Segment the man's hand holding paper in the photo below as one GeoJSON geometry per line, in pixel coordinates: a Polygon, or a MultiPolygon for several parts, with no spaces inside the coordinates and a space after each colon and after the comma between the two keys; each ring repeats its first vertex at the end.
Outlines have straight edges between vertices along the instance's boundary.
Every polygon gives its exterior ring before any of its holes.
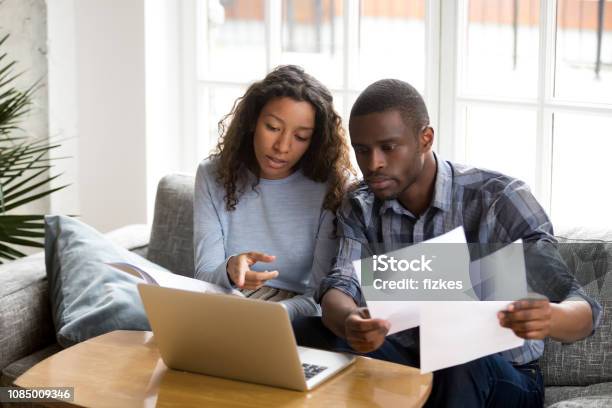
{"type": "Polygon", "coordinates": [[[345,322],[345,333],[346,339],[353,349],[362,353],[367,353],[378,349],[383,343],[391,325],[389,321],[384,319],[372,318],[367,308],[359,308],[348,315],[345,322]]]}
{"type": "Polygon", "coordinates": [[[388,253],[386,259],[416,259],[420,253],[427,253],[438,261],[445,257],[447,262],[437,262],[432,265],[441,265],[440,271],[434,268],[428,272],[412,272],[410,276],[416,280],[420,290],[408,290],[406,285],[396,290],[380,289],[381,278],[399,282],[408,276],[398,273],[378,274],[369,267],[374,258],[359,261],[354,264],[372,319],[364,319],[361,312],[358,327],[363,328],[370,327],[370,322],[377,321],[377,329],[365,336],[362,331],[358,331],[360,341],[355,340],[356,351],[370,351],[373,344],[382,343],[380,327],[388,327],[388,335],[420,325],[420,342],[421,370],[426,373],[470,361],[483,356],[521,346],[524,338],[538,338],[546,332],[546,311],[543,301],[532,301],[510,302],[526,297],[525,266],[520,242],[507,245],[472,263],[463,228],[458,228],[434,239],[388,253]],[[448,282],[450,278],[465,283],[460,291],[449,289],[432,290],[431,281],[448,282]],[[448,343],[447,338],[453,338],[453,343],[448,343]]]}
{"type": "Polygon", "coordinates": [[[508,305],[506,309],[498,313],[499,322],[501,326],[511,329],[517,336],[526,339],[545,339],[550,333],[550,329],[552,313],[550,302],[546,297],[539,299],[525,299],[514,302],[508,305]]]}

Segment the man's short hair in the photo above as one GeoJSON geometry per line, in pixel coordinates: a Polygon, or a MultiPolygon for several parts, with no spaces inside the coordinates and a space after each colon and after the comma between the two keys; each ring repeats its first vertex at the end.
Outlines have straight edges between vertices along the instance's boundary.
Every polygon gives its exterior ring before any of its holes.
{"type": "Polygon", "coordinates": [[[354,117],[391,110],[398,110],[402,116],[405,124],[413,128],[417,135],[422,129],[430,124],[427,108],[422,97],[416,89],[411,85],[403,81],[395,79],[384,79],[375,82],[368,86],[359,96],[352,107],[350,115],[350,120],[354,117]]]}

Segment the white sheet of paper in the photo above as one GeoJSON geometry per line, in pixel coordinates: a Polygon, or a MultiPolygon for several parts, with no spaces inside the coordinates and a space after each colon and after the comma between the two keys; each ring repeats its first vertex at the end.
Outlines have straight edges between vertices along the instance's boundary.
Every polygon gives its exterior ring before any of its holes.
{"type": "MultiPolygon", "coordinates": [[[[431,302],[415,301],[382,301],[384,300],[369,301],[366,301],[371,318],[379,318],[388,320],[391,324],[389,335],[405,330],[419,326],[421,320],[419,310],[422,304],[426,304],[431,302]]],[[[446,233],[434,238],[415,245],[435,243],[451,243],[466,244],[465,233],[463,227],[458,227],[446,233]]],[[[353,262],[358,281],[361,283],[361,259],[353,262]]]]}
{"type": "MultiPolygon", "coordinates": [[[[469,265],[469,269],[476,269],[478,273],[473,284],[479,285],[489,293],[488,299],[506,299],[493,301],[380,301],[366,301],[372,318],[380,318],[388,320],[391,324],[390,334],[420,326],[420,348],[421,372],[426,373],[461,364],[495,353],[521,346],[525,342],[509,329],[501,327],[496,314],[507,306],[511,299],[506,298],[508,285],[512,285],[516,290],[510,292],[518,298],[526,295],[526,272],[521,250],[517,247],[507,246],[484,258],[469,265]]],[[[467,245],[463,228],[459,227],[447,233],[425,242],[426,243],[455,243],[467,245]]],[[[354,265],[358,280],[361,282],[361,261],[355,261],[354,265]]],[[[520,239],[514,244],[521,244],[520,239]]]]}
{"type": "Polygon", "coordinates": [[[459,244],[463,243],[467,244],[465,233],[463,226],[460,226],[448,232],[438,236],[422,242],[425,243],[430,243],[459,244]]]}
{"type": "Polygon", "coordinates": [[[527,296],[527,290],[524,255],[521,238],[512,244],[503,247],[485,257],[470,263],[470,274],[473,287],[481,300],[493,301],[510,300],[514,300],[527,296]]]}
{"type": "Polygon", "coordinates": [[[510,302],[504,301],[460,302],[429,302],[420,309],[421,320],[425,323],[420,325],[420,356],[421,372],[426,373],[465,363],[475,359],[523,345],[524,340],[515,335],[513,331],[500,326],[497,316],[497,312],[504,309],[510,302]]]}
{"type": "Polygon", "coordinates": [[[108,263],[109,266],[142,279],[149,284],[155,284],[159,286],[171,288],[200,292],[226,294],[232,294],[240,296],[244,296],[242,293],[234,289],[227,289],[211,283],[157,269],[152,268],[145,270],[133,264],[121,262],[115,263],[108,263]]]}
{"type": "MultiPolygon", "coordinates": [[[[366,301],[371,318],[382,318],[388,320],[391,324],[389,335],[418,326],[420,322],[419,315],[419,302],[377,301],[366,301]]],[[[361,284],[361,261],[354,261],[353,265],[355,269],[358,280],[361,284]]]]}
{"type": "Polygon", "coordinates": [[[367,304],[371,318],[382,318],[388,320],[391,325],[388,335],[419,326],[420,322],[420,312],[421,304],[430,302],[414,301],[369,301],[367,304]]]}

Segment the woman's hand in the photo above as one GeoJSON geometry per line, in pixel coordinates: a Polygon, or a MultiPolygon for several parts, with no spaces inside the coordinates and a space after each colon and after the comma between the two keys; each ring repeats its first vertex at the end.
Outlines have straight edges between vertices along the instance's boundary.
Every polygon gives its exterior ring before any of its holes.
{"type": "Polygon", "coordinates": [[[274,262],[275,256],[265,254],[258,252],[249,252],[230,257],[226,269],[229,278],[238,288],[245,289],[254,290],[262,287],[267,280],[276,278],[278,275],[278,271],[271,271],[257,272],[250,269],[251,266],[257,262],[274,262]]]}

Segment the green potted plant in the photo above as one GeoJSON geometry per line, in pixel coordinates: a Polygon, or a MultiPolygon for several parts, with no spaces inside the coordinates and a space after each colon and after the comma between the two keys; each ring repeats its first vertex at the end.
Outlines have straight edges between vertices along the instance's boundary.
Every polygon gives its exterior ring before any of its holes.
{"type": "Polygon", "coordinates": [[[21,74],[13,72],[17,61],[7,61],[7,53],[3,51],[8,35],[4,35],[0,40],[0,264],[7,260],[13,260],[26,255],[14,246],[43,247],[42,238],[44,238],[44,214],[14,214],[14,210],[66,187],[65,185],[55,188],[41,189],[58,176],[49,177],[50,164],[47,153],[60,145],[51,145],[47,139],[37,140],[15,135],[20,129],[20,124],[30,110],[33,96],[39,86],[37,82],[23,91],[15,88],[15,81],[21,74]]]}

